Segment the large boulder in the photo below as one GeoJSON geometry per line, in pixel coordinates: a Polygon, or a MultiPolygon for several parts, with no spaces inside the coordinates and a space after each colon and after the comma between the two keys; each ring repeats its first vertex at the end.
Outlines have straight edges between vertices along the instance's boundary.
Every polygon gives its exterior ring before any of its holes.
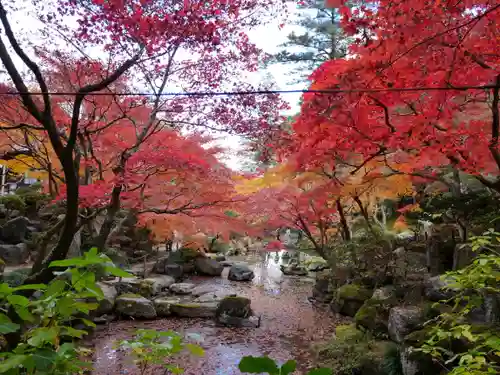
{"type": "Polygon", "coordinates": [[[252,315],[251,304],[251,300],[245,297],[237,296],[228,296],[223,299],[218,303],[216,315],[217,320],[223,315],[234,317],[243,318],[247,318],[252,315]]]}
{"type": "Polygon", "coordinates": [[[365,301],[369,299],[374,291],[361,284],[346,284],[337,289],[335,296],[332,302],[331,307],[334,312],[352,317],[354,317],[365,301]]]}
{"type": "Polygon", "coordinates": [[[15,245],[11,244],[0,244],[0,258],[4,261],[6,265],[19,265],[25,263],[28,259],[29,255],[29,251],[28,247],[26,243],[19,243],[15,245]]]}
{"type": "Polygon", "coordinates": [[[139,295],[129,294],[125,294],[120,296],[116,299],[116,312],[123,315],[135,318],[139,318],[152,319],[157,316],[154,306],[153,302],[139,295]]]}
{"type": "Polygon", "coordinates": [[[436,302],[450,299],[458,292],[451,287],[453,282],[451,279],[447,279],[444,275],[437,275],[429,278],[425,284],[425,296],[430,300],[436,302]]]}
{"type": "Polygon", "coordinates": [[[335,290],[338,289],[334,283],[332,272],[328,270],[324,270],[316,274],[315,283],[313,288],[312,295],[313,299],[319,302],[324,303],[329,303],[333,299],[335,290]]]}
{"type": "Polygon", "coordinates": [[[189,283],[176,283],[171,285],[170,285],[169,289],[172,293],[180,295],[187,295],[191,294],[193,289],[195,286],[195,284],[189,283]]]}
{"type": "Polygon", "coordinates": [[[253,271],[245,264],[235,264],[231,266],[231,267],[228,274],[228,280],[237,281],[252,281],[255,276],[253,271]]]}
{"type": "Polygon", "coordinates": [[[199,275],[216,276],[220,276],[224,268],[219,262],[214,259],[208,258],[204,258],[200,257],[195,260],[194,266],[199,275]]]}
{"type": "Polygon", "coordinates": [[[23,242],[26,236],[28,226],[30,226],[30,222],[29,219],[23,216],[21,216],[10,220],[5,223],[0,229],[0,242],[11,244],[17,244],[23,242]]]}
{"type": "Polygon", "coordinates": [[[95,312],[96,315],[100,315],[109,314],[113,312],[115,305],[116,299],[118,295],[116,288],[112,285],[107,284],[102,282],[98,282],[97,284],[102,291],[104,295],[103,299],[99,301],[99,305],[95,312]]]}
{"type": "Polygon", "coordinates": [[[172,314],[178,316],[182,317],[197,318],[211,318],[215,317],[218,304],[213,302],[178,302],[180,303],[175,303],[170,306],[170,310],[172,314]]]}
{"type": "Polygon", "coordinates": [[[357,312],[354,318],[357,326],[363,327],[371,331],[375,336],[382,337],[386,337],[388,330],[388,322],[390,309],[397,304],[394,288],[391,285],[375,290],[371,298],[365,301],[361,307],[357,312]]]}
{"type": "Polygon", "coordinates": [[[424,323],[425,319],[424,309],[417,306],[400,306],[391,308],[389,314],[388,327],[389,337],[394,341],[398,343],[402,343],[407,335],[419,329],[422,324],[424,323]]]}

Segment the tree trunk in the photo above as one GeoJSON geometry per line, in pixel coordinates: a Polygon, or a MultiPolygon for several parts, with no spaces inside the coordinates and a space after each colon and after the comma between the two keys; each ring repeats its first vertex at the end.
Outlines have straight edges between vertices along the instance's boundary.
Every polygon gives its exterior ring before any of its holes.
{"type": "Polygon", "coordinates": [[[105,218],[98,235],[94,242],[94,246],[100,250],[104,250],[106,245],[107,240],[112,230],[116,215],[120,208],[120,196],[122,189],[122,185],[116,185],[113,189],[110,204],[106,212],[105,218]]]}
{"type": "Polygon", "coordinates": [[[362,202],[358,196],[356,196],[352,198],[354,199],[354,200],[357,204],[366,223],[368,227],[368,228],[373,235],[373,236],[377,238],[378,236],[377,232],[374,229],[370,221],[369,216],[365,208],[362,203],[362,202]]]}
{"type": "Polygon", "coordinates": [[[348,225],[342,205],[340,199],[337,199],[336,202],[337,209],[340,217],[340,222],[342,230],[343,236],[342,234],[343,240],[347,242],[351,240],[351,236],[350,229],[348,225]]]}

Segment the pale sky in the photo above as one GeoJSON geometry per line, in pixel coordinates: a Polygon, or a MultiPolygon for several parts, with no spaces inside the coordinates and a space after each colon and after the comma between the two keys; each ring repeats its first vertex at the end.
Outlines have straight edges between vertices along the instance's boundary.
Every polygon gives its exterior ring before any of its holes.
{"type": "MultiPolygon", "coordinates": [[[[276,53],[280,50],[279,45],[286,41],[288,35],[293,31],[300,31],[300,27],[290,24],[290,21],[297,17],[298,11],[294,3],[289,4],[289,17],[283,28],[279,27],[283,20],[277,19],[272,22],[249,31],[248,33],[250,40],[267,53],[276,53]]],[[[275,64],[266,70],[261,72],[255,76],[255,84],[264,77],[266,73],[269,73],[276,84],[278,90],[298,90],[307,88],[304,84],[290,84],[291,75],[287,74],[291,67],[281,64],[275,64]]],[[[239,136],[226,136],[223,141],[218,142],[222,146],[228,148],[227,159],[223,161],[231,168],[237,170],[241,168],[244,161],[235,154],[239,149],[239,136]]],[[[298,113],[301,94],[288,93],[283,95],[283,99],[287,100],[291,106],[291,110],[285,113],[285,115],[298,113]]]]}
{"type": "MultiPolygon", "coordinates": [[[[279,51],[278,46],[285,41],[287,36],[290,32],[300,30],[300,28],[291,24],[290,21],[297,17],[298,13],[295,2],[288,2],[289,14],[288,19],[273,19],[270,23],[248,31],[249,39],[266,53],[275,53],[279,51]],[[284,23],[283,28],[278,27],[284,23]]],[[[291,75],[286,72],[290,70],[290,67],[280,64],[275,64],[267,69],[252,75],[249,82],[257,84],[268,74],[275,82],[277,90],[303,89],[307,87],[303,84],[290,84],[291,75]]],[[[15,33],[22,31],[23,35],[28,35],[31,42],[37,39],[39,31],[41,26],[40,22],[30,15],[32,9],[29,5],[24,8],[25,12],[16,13],[15,17],[11,18],[13,28],[15,33]]],[[[240,169],[244,160],[234,154],[240,149],[240,139],[236,136],[223,135],[221,140],[216,143],[228,149],[227,155],[223,160],[226,165],[233,169],[240,169]]],[[[289,102],[292,109],[283,115],[296,114],[299,108],[298,104],[301,94],[290,93],[284,94],[283,98],[289,102]]],[[[20,1],[20,8],[24,5],[29,4],[29,2],[20,1]]],[[[24,65],[15,60],[16,65],[20,67],[24,65]]],[[[0,75],[4,74],[2,67],[0,67],[0,75]]],[[[170,89],[167,91],[179,91],[170,89]]],[[[95,51],[98,55],[100,51],[95,51]]]]}

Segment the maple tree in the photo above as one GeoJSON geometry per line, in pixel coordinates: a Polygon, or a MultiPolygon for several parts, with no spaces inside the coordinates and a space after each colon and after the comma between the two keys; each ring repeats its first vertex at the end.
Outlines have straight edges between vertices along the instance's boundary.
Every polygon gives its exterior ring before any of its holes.
{"type": "Polygon", "coordinates": [[[349,8],[342,5],[343,1],[333,2],[340,6],[344,31],[356,37],[347,58],[331,60],[324,63],[310,76],[312,90],[339,90],[333,93],[308,93],[304,95],[301,111],[293,125],[293,145],[289,151],[296,154],[304,169],[320,167],[325,161],[337,160],[340,166],[361,155],[361,160],[355,166],[360,167],[377,157],[395,174],[402,173],[431,180],[441,180],[456,191],[461,181],[444,178],[453,170],[466,172],[473,175],[488,187],[500,191],[499,168],[499,100],[500,80],[498,23],[500,19],[500,7],[496,2],[469,0],[456,3],[400,0],[379,2],[375,8],[361,5],[349,8]]]}
{"type": "MultiPolygon", "coordinates": [[[[263,135],[271,122],[279,118],[279,110],[286,107],[275,94],[253,97],[237,96],[231,97],[196,95],[188,96],[163,96],[173,84],[187,91],[234,90],[251,88],[236,75],[241,71],[256,71],[261,51],[250,42],[245,32],[248,28],[261,23],[273,5],[270,0],[191,1],[184,4],[174,1],[93,1],[83,2],[55,0],[50,3],[34,1],[30,4],[33,15],[44,23],[34,44],[25,43],[24,35],[13,28],[11,18],[18,10],[14,1],[1,1],[0,18],[5,34],[0,39],[0,58],[10,78],[1,91],[20,94],[2,96],[2,108],[10,108],[2,117],[2,132],[22,141],[28,130],[38,137],[32,146],[20,151],[41,158],[40,148],[49,148],[45,161],[49,160],[52,166],[42,166],[55,175],[59,193],[66,203],[66,212],[59,241],[43,264],[65,257],[78,226],[82,207],[91,210],[87,218],[105,211],[105,220],[95,242],[102,247],[111,232],[117,210],[122,206],[138,207],[147,201],[140,199],[139,191],[145,192],[153,186],[144,182],[143,165],[156,170],[158,176],[172,168],[179,170],[188,166],[194,175],[213,172],[203,160],[185,152],[192,149],[192,141],[173,131],[182,127],[220,130],[253,136],[263,135]],[[137,97],[126,93],[145,89],[149,95],[137,97]],[[23,71],[14,62],[14,57],[22,62],[23,71]],[[67,22],[70,16],[77,22],[67,22]]],[[[45,267],[30,277],[29,282],[47,282],[53,273],[45,267]]]]}

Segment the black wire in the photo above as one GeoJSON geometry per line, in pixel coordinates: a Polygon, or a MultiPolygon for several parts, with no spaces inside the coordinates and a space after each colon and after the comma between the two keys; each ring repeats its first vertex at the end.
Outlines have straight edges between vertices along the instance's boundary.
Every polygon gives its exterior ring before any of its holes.
{"type": "MultiPolygon", "coordinates": [[[[495,89],[496,85],[486,85],[482,86],[441,87],[421,87],[399,88],[375,89],[344,89],[322,90],[302,89],[304,90],[267,90],[245,91],[231,91],[209,92],[181,92],[177,93],[171,92],[162,93],[126,92],[116,92],[118,93],[100,91],[85,94],[89,96],[179,96],[186,96],[190,97],[197,96],[234,96],[257,95],[300,93],[332,94],[345,93],[366,93],[389,92],[433,91],[459,91],[495,89]]],[[[69,96],[78,95],[78,92],[28,92],[24,93],[16,92],[0,92],[0,96],[33,95],[40,95],[69,96]]]]}

